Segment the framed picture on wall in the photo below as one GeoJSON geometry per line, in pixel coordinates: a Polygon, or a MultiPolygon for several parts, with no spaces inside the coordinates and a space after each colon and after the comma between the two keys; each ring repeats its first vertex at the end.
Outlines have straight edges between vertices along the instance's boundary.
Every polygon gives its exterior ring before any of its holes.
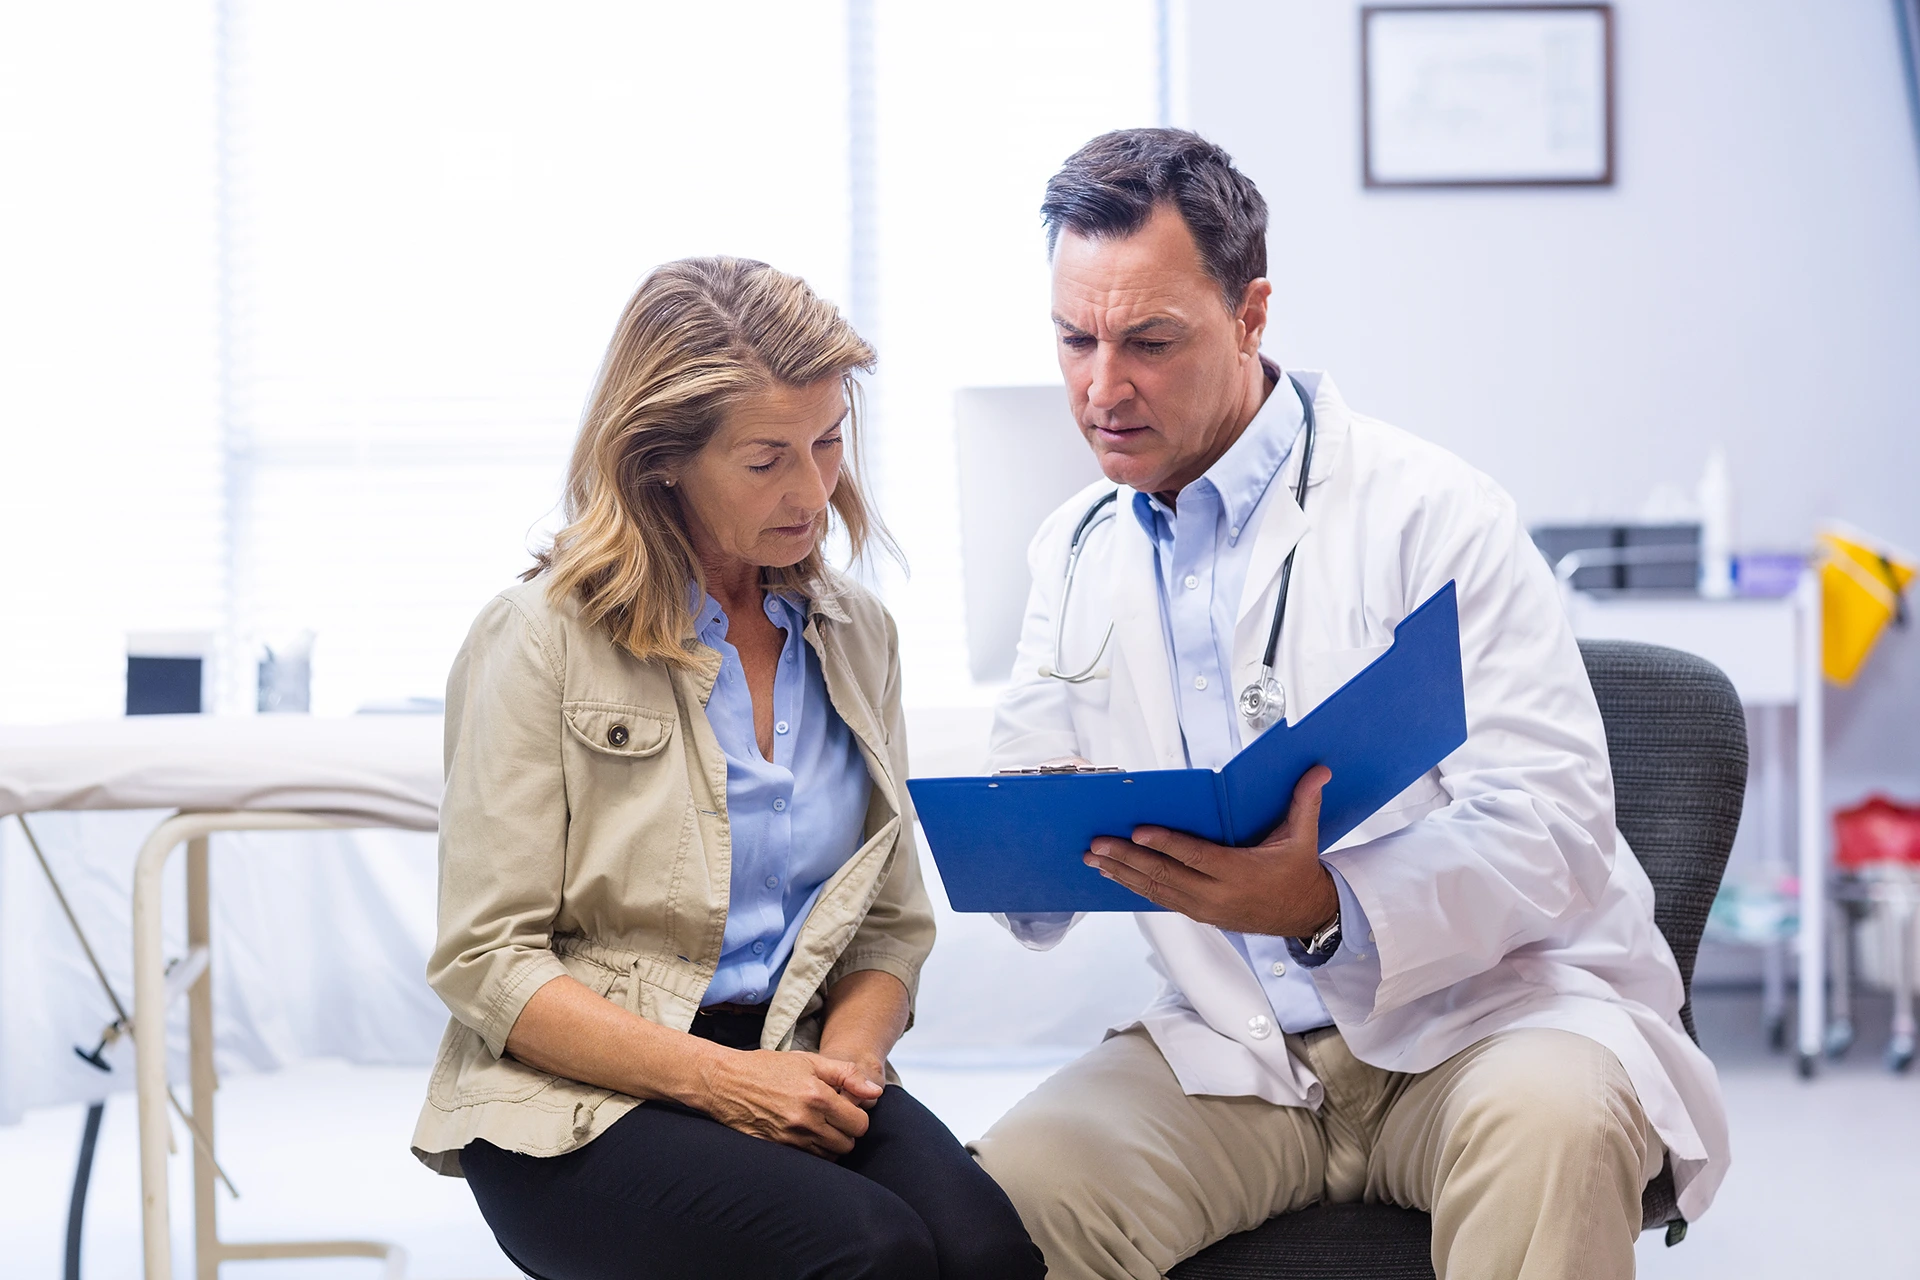
{"type": "Polygon", "coordinates": [[[1612,16],[1609,4],[1555,5],[1368,5],[1361,9],[1363,174],[1366,187],[1607,186],[1614,182],[1612,16]]]}

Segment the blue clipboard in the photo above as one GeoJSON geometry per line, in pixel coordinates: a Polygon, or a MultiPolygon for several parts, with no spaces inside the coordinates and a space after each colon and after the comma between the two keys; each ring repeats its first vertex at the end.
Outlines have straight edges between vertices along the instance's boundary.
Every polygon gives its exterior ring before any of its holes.
{"type": "Polygon", "coordinates": [[[1245,747],[1220,771],[1202,769],[911,779],[908,785],[950,901],[955,911],[1026,913],[1160,910],[1157,906],[1085,865],[1081,858],[1095,835],[1127,836],[1139,824],[1157,824],[1237,847],[1256,844],[1284,819],[1297,780],[1316,763],[1326,763],[1333,775],[1323,794],[1318,841],[1323,852],[1462,745],[1467,737],[1455,585],[1451,580],[1398,624],[1392,646],[1294,725],[1277,724],[1245,747]]]}

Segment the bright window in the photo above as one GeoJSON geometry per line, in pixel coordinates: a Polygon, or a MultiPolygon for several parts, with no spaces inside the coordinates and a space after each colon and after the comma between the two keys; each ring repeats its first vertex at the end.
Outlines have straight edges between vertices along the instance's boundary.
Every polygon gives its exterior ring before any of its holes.
{"type": "Polygon", "coordinates": [[[595,368],[620,307],[650,265],[686,254],[728,252],[770,260],[847,306],[856,269],[867,283],[857,318],[881,351],[873,462],[880,504],[914,567],[878,580],[903,625],[912,701],[972,700],[963,642],[951,392],[958,386],[1055,381],[1037,204],[1047,175],[1097,131],[1154,119],[1158,84],[1153,0],[1100,6],[854,0],[854,21],[871,21],[871,117],[849,105],[849,6],[842,0],[672,6],[591,0],[533,7],[436,1],[302,5],[240,0],[196,11],[122,1],[96,6],[13,6],[0,21],[0,148],[14,196],[0,210],[0,340],[21,365],[0,382],[0,534],[18,562],[0,632],[0,720],[44,720],[118,714],[128,631],[203,630],[216,636],[215,710],[250,709],[258,645],[312,629],[316,713],[441,691],[450,658],[480,605],[530,563],[528,549],[552,526],[564,465],[595,368]],[[848,138],[856,127],[874,140],[868,221],[854,218],[848,138]]]}

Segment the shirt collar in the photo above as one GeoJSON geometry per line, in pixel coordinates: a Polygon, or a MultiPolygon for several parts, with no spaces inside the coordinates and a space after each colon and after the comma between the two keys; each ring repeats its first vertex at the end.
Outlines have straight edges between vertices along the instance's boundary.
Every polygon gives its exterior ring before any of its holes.
{"type": "MultiPolygon", "coordinates": [[[[1232,446],[1199,478],[1182,490],[1182,496],[1208,485],[1218,496],[1226,523],[1235,531],[1246,528],[1256,507],[1282,468],[1304,425],[1304,410],[1290,379],[1262,356],[1262,364],[1276,377],[1271,390],[1253,419],[1232,446]]],[[[1154,536],[1156,521],[1165,507],[1149,494],[1137,492],[1133,501],[1136,516],[1150,536],[1154,536]]]]}
{"type": "MultiPolygon", "coordinates": [[[[783,630],[795,635],[805,627],[809,603],[803,598],[784,591],[770,590],[765,595],[769,617],[783,630]]],[[[713,596],[706,594],[698,607],[695,622],[695,633],[700,642],[713,649],[726,638],[729,623],[725,611],[713,596]]]]}
{"type": "Polygon", "coordinates": [[[706,593],[698,606],[695,621],[695,633],[700,642],[711,648],[717,648],[720,641],[724,640],[728,625],[726,614],[715,598],[706,593]]]}

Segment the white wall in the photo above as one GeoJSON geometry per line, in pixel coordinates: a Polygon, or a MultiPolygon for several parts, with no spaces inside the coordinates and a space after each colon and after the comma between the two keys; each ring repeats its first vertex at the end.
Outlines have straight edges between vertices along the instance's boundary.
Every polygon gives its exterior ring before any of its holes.
{"type": "Polygon", "coordinates": [[[222,532],[214,291],[213,7],[206,3],[155,5],[116,0],[102,5],[0,5],[0,420],[0,541],[8,567],[0,600],[0,721],[53,720],[121,714],[128,630],[216,630],[224,603],[219,569],[222,532]]]}
{"type": "MultiPolygon", "coordinates": [[[[1278,305],[1267,348],[1284,362],[1330,370],[1353,405],[1453,448],[1511,490],[1528,520],[1633,513],[1658,481],[1691,486],[1715,443],[1730,451],[1744,546],[1804,547],[1819,518],[1838,515],[1909,548],[1920,547],[1920,166],[1888,0],[1616,0],[1617,185],[1607,190],[1368,192],[1360,185],[1358,4],[1339,0],[1211,0],[1189,6],[1189,124],[1227,147],[1272,205],[1271,265],[1278,305]]],[[[1830,795],[1843,802],[1874,785],[1920,797],[1920,631],[1890,635],[1854,687],[1829,702],[1830,795]]]]}

